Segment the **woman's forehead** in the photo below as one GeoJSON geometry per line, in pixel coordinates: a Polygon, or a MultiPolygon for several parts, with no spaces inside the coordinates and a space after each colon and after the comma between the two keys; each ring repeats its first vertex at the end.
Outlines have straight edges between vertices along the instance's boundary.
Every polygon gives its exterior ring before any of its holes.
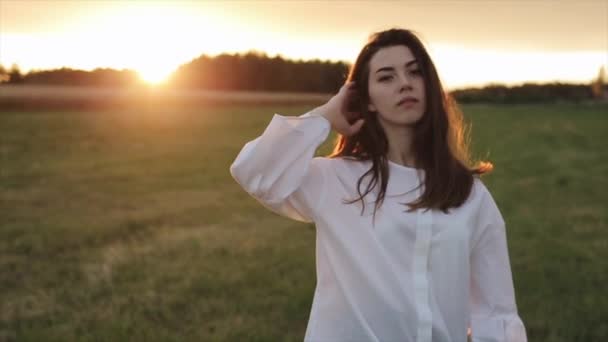
{"type": "Polygon", "coordinates": [[[386,67],[391,67],[395,69],[405,67],[406,65],[413,64],[412,62],[415,61],[415,57],[409,48],[409,47],[402,45],[392,46],[383,48],[377,51],[371,59],[370,62],[370,71],[373,73],[378,72],[377,71],[386,67]]]}

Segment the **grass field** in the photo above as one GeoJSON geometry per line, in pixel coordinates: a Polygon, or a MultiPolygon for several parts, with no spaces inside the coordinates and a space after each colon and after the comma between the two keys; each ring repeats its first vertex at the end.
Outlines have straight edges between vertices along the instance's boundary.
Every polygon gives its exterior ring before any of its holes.
{"type": "MultiPolygon", "coordinates": [[[[180,109],[149,108],[141,111],[102,111],[2,112],[0,120],[0,341],[302,341],[315,285],[314,254],[314,226],[287,220],[264,209],[233,182],[228,169],[243,144],[261,133],[274,112],[289,115],[301,114],[312,106],[278,106],[268,105],[180,109]]],[[[520,315],[526,325],[529,341],[606,341],[608,337],[608,150],[605,145],[608,131],[608,106],[561,105],[524,105],[504,107],[476,105],[462,107],[467,118],[473,122],[474,155],[489,158],[496,166],[493,173],[483,178],[499,206],[507,224],[511,261],[520,315]]],[[[319,151],[328,153],[332,138],[319,151]]]]}

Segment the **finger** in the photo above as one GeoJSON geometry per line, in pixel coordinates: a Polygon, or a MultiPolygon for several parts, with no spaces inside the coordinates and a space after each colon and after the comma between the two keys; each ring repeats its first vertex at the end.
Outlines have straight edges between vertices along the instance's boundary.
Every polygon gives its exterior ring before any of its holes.
{"type": "Polygon", "coordinates": [[[351,88],[355,86],[355,82],[353,81],[349,81],[351,82],[347,82],[342,86],[346,88],[351,88]]]}
{"type": "Polygon", "coordinates": [[[361,118],[361,114],[355,109],[351,110],[346,110],[345,112],[345,116],[349,122],[355,122],[356,119],[361,118]]]}
{"type": "Polygon", "coordinates": [[[364,123],[364,119],[358,119],[354,124],[349,127],[349,134],[352,135],[357,133],[362,127],[364,123]]]}

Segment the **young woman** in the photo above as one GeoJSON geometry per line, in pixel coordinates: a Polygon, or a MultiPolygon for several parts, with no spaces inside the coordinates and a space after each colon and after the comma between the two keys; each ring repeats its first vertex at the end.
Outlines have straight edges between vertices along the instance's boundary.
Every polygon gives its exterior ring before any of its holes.
{"type": "Polygon", "coordinates": [[[305,341],[353,341],[448,342],[475,341],[526,342],[526,330],[517,310],[507,245],[505,223],[491,195],[478,176],[492,169],[490,163],[483,163],[475,168],[469,167],[468,153],[463,136],[462,115],[443,90],[435,68],[421,41],[411,31],[396,28],[372,34],[360,53],[343,87],[326,103],[300,116],[292,117],[275,114],[262,135],[244,146],[230,168],[231,175],[251,195],[272,211],[293,219],[316,224],[316,260],[317,282],[305,341]],[[328,157],[314,157],[316,150],[328,137],[331,128],[339,134],[334,152],[328,157]]]}

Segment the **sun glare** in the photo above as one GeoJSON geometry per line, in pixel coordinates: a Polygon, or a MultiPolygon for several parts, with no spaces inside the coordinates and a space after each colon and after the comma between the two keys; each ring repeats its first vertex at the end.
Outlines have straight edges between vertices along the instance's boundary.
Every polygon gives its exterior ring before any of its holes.
{"type": "Polygon", "coordinates": [[[142,67],[137,70],[137,72],[141,80],[147,83],[152,85],[156,85],[164,83],[172,72],[172,68],[170,69],[164,69],[160,66],[157,66],[152,64],[147,67],[142,67]]]}
{"type": "MultiPolygon", "coordinates": [[[[114,64],[122,64],[138,73],[140,78],[148,84],[159,84],[165,82],[173,71],[179,66],[179,61],[186,62],[198,53],[202,53],[200,37],[202,32],[212,32],[217,20],[221,20],[209,12],[205,13],[191,13],[180,7],[159,3],[153,3],[146,6],[139,6],[136,2],[123,4],[119,7],[110,7],[104,12],[97,14],[95,19],[82,24],[91,27],[90,21],[94,21],[97,29],[89,31],[98,41],[112,37],[111,48],[104,51],[103,59],[114,64]]],[[[210,47],[214,42],[210,41],[203,47],[210,47]]]]}
{"type": "Polygon", "coordinates": [[[113,18],[115,29],[122,31],[122,35],[117,32],[117,37],[122,37],[122,41],[132,45],[129,50],[139,61],[135,68],[143,81],[152,84],[159,84],[166,80],[175,67],[175,61],[174,54],[175,48],[169,42],[183,40],[183,23],[180,16],[170,12],[169,8],[136,8],[128,9],[113,18]]]}

